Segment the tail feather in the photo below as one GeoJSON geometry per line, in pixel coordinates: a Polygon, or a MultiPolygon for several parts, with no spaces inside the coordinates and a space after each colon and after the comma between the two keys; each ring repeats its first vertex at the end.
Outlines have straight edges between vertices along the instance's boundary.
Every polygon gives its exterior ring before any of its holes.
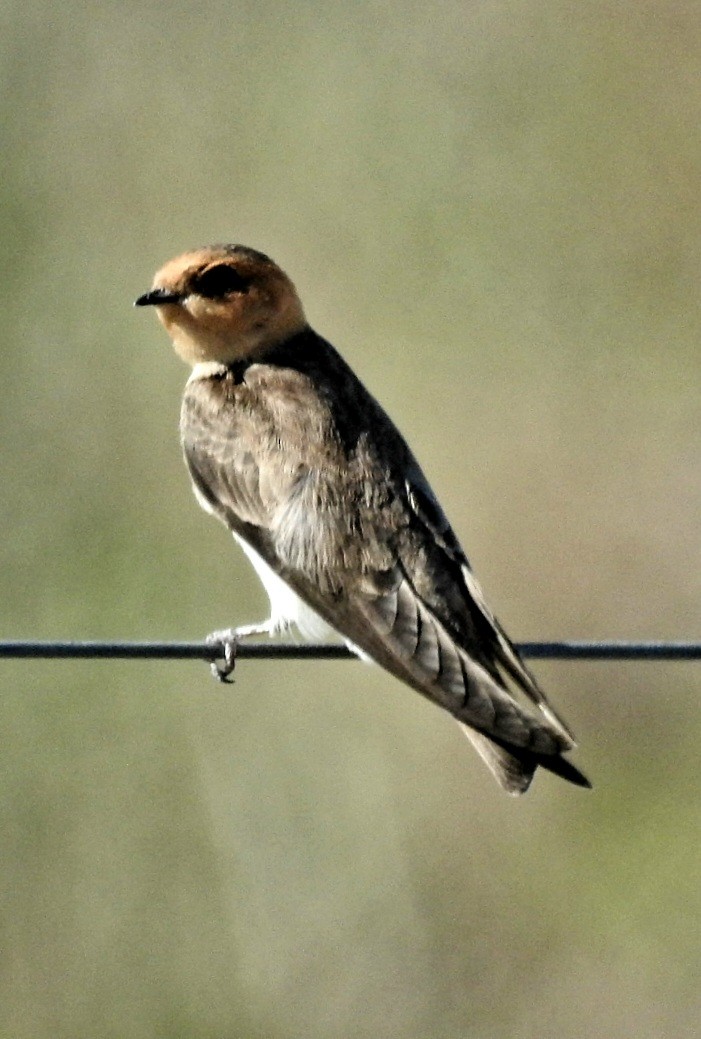
{"type": "Polygon", "coordinates": [[[477,732],[458,720],[459,726],[505,791],[512,795],[517,796],[526,792],[531,782],[537,765],[528,765],[513,754],[496,744],[486,736],[477,732]]]}
{"type": "Polygon", "coordinates": [[[527,791],[537,768],[541,767],[576,785],[591,789],[591,783],[573,764],[561,755],[539,755],[524,749],[502,744],[497,740],[476,731],[463,723],[458,721],[460,727],[482,758],[504,790],[512,795],[517,796],[527,791]]]}

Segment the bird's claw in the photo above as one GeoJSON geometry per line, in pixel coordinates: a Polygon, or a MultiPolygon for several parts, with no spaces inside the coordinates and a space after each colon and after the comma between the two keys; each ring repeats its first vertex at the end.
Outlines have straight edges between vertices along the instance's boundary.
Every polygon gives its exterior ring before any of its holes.
{"type": "Polygon", "coordinates": [[[206,637],[206,643],[216,651],[216,655],[210,662],[210,669],[214,678],[224,684],[233,684],[234,680],[230,676],[235,669],[239,638],[238,632],[234,629],[227,629],[222,631],[216,631],[206,637]],[[223,658],[223,664],[218,663],[219,658],[223,658]]]}

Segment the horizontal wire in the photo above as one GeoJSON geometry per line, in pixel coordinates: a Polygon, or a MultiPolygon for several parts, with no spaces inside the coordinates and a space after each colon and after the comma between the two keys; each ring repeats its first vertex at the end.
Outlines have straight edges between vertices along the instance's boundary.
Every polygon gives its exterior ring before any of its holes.
{"type": "MultiPolygon", "coordinates": [[[[223,657],[223,644],[201,641],[64,641],[0,640],[0,658],[29,659],[199,659],[209,661],[223,657]]],[[[516,645],[519,652],[530,659],[629,660],[701,660],[701,641],[566,641],[524,642],[516,645]]],[[[237,658],[266,659],[358,659],[356,654],[343,645],[249,642],[242,640],[238,647],[237,658]]]]}

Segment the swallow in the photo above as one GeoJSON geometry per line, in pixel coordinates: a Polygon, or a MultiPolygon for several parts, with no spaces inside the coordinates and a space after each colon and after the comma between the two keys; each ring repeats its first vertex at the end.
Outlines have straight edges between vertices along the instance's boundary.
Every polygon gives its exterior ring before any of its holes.
{"type": "Polygon", "coordinates": [[[158,270],[151,289],[135,301],[135,306],[154,306],[179,356],[193,368],[183,396],[180,429],[184,455],[198,503],[230,529],[257,571],[271,602],[271,617],[266,623],[213,633],[210,640],[225,647],[225,664],[216,670],[223,680],[233,668],[237,639],[258,632],[278,633],[295,624],[305,638],[319,639],[331,631],[340,635],[354,651],[373,661],[455,717],[504,789],[513,795],[526,791],[538,766],[582,787],[591,784],[565,756],[576,744],[488,606],[462,548],[420,466],[395,425],[336,350],[310,327],[294,285],[280,267],[263,253],[240,245],[216,245],[181,254],[158,270]]]}

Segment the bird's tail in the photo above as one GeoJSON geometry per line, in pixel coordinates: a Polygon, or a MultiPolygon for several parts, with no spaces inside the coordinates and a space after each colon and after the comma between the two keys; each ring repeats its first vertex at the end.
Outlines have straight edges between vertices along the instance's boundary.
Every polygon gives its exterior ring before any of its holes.
{"type": "Polygon", "coordinates": [[[515,796],[525,793],[529,787],[537,767],[541,767],[576,785],[588,788],[592,785],[579,770],[561,755],[543,755],[509,745],[502,745],[492,737],[487,737],[459,721],[460,727],[487,765],[505,791],[515,796]]]}

